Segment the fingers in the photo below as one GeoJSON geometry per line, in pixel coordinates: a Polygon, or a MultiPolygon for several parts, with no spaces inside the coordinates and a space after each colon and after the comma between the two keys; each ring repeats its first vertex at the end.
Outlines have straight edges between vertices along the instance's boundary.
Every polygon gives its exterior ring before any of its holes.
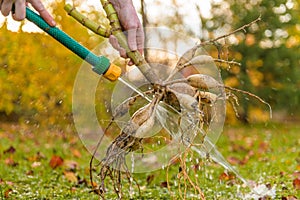
{"type": "Polygon", "coordinates": [[[144,46],[144,33],[143,28],[139,27],[137,30],[137,34],[136,38],[137,44],[137,50],[142,54],[143,54],[144,46]]]}
{"type": "MultiPolygon", "coordinates": [[[[143,29],[140,28],[136,29],[128,30],[125,35],[127,35],[127,40],[128,46],[131,51],[135,51],[137,50],[142,54],[143,54],[144,42],[144,34],[143,29]]],[[[118,51],[119,51],[121,57],[126,58],[128,57],[125,49],[121,47],[116,37],[112,35],[109,37],[109,41],[114,48],[118,51]]],[[[129,62],[127,64],[131,66],[132,65],[134,64],[132,60],[129,60],[129,62]]]]}
{"type": "Polygon", "coordinates": [[[118,51],[119,51],[121,57],[126,58],[127,58],[126,50],[120,46],[120,45],[116,37],[112,35],[109,37],[109,41],[114,48],[118,51]]]}
{"type": "Polygon", "coordinates": [[[15,11],[13,15],[12,16],[14,20],[20,21],[24,19],[26,14],[25,13],[25,0],[15,0],[15,2],[11,0],[2,0],[4,1],[0,1],[1,12],[4,16],[8,16],[12,9],[13,4],[15,4],[15,11]]]}
{"type": "Polygon", "coordinates": [[[143,54],[144,44],[144,35],[143,28],[141,28],[141,24],[139,27],[134,29],[128,30],[127,35],[128,44],[129,48],[131,51],[135,51],[137,50],[142,54],[143,54]]]}
{"type": "Polygon", "coordinates": [[[14,20],[20,21],[24,19],[26,15],[25,6],[25,0],[16,0],[15,3],[15,13],[12,15],[14,20]]]}
{"type": "Polygon", "coordinates": [[[40,0],[31,0],[29,1],[34,8],[47,23],[51,26],[55,26],[56,24],[56,23],[52,17],[45,8],[43,4],[42,4],[40,0]]]}
{"type": "Polygon", "coordinates": [[[129,49],[132,51],[136,51],[137,49],[137,29],[131,29],[127,31],[127,37],[129,49]]]}
{"type": "MultiPolygon", "coordinates": [[[[15,13],[13,14],[13,18],[18,21],[23,20],[26,16],[26,4],[27,4],[26,0],[4,0],[0,0],[1,13],[5,16],[8,16],[12,9],[13,4],[15,4],[15,13]]],[[[34,8],[47,23],[51,26],[55,26],[56,24],[54,20],[50,14],[48,13],[43,5],[40,0],[27,0],[30,4],[31,3],[34,8]]]]}
{"type": "MultiPolygon", "coordinates": [[[[127,58],[127,54],[125,49],[121,47],[117,39],[114,35],[112,35],[109,37],[109,41],[110,43],[113,47],[114,48],[118,51],[119,51],[120,56],[124,58],[127,58]]],[[[129,60],[127,64],[130,65],[128,66],[134,65],[133,61],[131,60],[129,60]]]]}
{"type": "Polygon", "coordinates": [[[9,0],[3,0],[1,4],[1,12],[4,16],[8,16],[10,12],[12,9],[13,1],[9,0]]]}

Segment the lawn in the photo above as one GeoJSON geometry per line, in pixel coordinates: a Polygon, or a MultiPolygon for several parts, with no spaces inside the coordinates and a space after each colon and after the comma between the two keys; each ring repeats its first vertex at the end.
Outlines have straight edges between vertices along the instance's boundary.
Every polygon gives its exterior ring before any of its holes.
{"type": "MultiPolygon", "coordinates": [[[[1,123],[0,128],[0,199],[100,199],[91,190],[91,186],[89,182],[89,161],[91,156],[84,148],[75,131],[71,127],[65,131],[54,130],[28,125],[9,124],[1,123]]],[[[230,163],[236,167],[244,178],[263,184],[270,188],[274,187],[276,191],[276,199],[295,199],[300,198],[300,127],[295,124],[274,124],[262,125],[258,124],[246,126],[225,126],[224,131],[217,144],[218,148],[230,163]]],[[[207,199],[235,199],[248,193],[248,189],[232,174],[224,173],[224,169],[213,162],[204,161],[200,170],[193,170],[198,178],[199,184],[207,199]]],[[[162,199],[179,198],[178,188],[175,184],[179,166],[175,163],[169,169],[169,177],[175,179],[170,184],[171,189],[176,195],[171,197],[166,185],[166,169],[144,174],[135,174],[134,177],[140,185],[141,195],[138,194],[137,189],[133,189],[132,199],[162,199]]],[[[115,199],[113,191],[108,191],[108,199],[115,199]]],[[[191,199],[194,195],[188,190],[187,199],[191,199]]],[[[126,183],[123,190],[128,191],[129,187],[126,183]]]]}

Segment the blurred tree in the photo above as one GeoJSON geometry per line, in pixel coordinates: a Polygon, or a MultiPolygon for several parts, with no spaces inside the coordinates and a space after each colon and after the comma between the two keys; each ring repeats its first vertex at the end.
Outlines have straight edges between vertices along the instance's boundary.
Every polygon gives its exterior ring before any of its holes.
{"type": "MultiPolygon", "coordinates": [[[[144,12],[147,17],[147,24],[150,26],[167,26],[173,30],[192,36],[197,35],[201,41],[212,39],[227,33],[252,21],[261,16],[261,21],[252,25],[244,31],[222,40],[217,48],[208,48],[209,53],[215,57],[220,56],[224,59],[233,59],[241,63],[242,67],[232,66],[228,71],[222,70],[222,76],[226,84],[254,93],[271,103],[273,109],[278,110],[283,110],[292,114],[300,107],[299,79],[300,73],[300,53],[299,49],[300,37],[299,33],[300,29],[299,0],[276,0],[272,1],[264,0],[217,0],[211,1],[211,13],[204,15],[203,8],[207,7],[203,1],[190,1],[187,5],[185,1],[177,0],[172,0],[171,7],[167,2],[155,1],[148,2],[144,0],[144,4],[146,3],[147,10],[154,9],[166,10],[166,12],[158,12],[160,17],[153,17],[157,14],[144,12]],[[221,50],[219,56],[217,50],[221,50]]],[[[239,110],[240,119],[245,122],[249,121],[249,116],[253,107],[260,107],[259,103],[245,96],[240,96],[241,106],[239,110]]],[[[166,43],[172,42],[176,44],[177,39],[181,40],[184,38],[169,37],[166,43]]],[[[261,107],[265,116],[269,110],[266,107],[261,107]]]]}
{"type": "MultiPolygon", "coordinates": [[[[293,114],[300,106],[300,91],[299,93],[300,83],[299,79],[300,73],[300,52],[299,48],[300,38],[300,29],[299,0],[276,0],[272,1],[264,0],[225,0],[223,1],[214,1],[212,4],[212,17],[208,19],[202,18],[203,29],[209,32],[210,37],[215,37],[227,33],[236,28],[243,26],[261,15],[262,21],[253,25],[243,33],[238,34],[233,37],[228,38],[223,44],[234,44],[230,47],[229,52],[233,52],[230,56],[243,64],[241,67],[233,67],[222,75],[226,82],[245,90],[253,92],[272,104],[273,109],[283,109],[293,114]]],[[[242,109],[240,114],[242,121],[247,122],[249,118],[249,99],[241,97],[242,109]]]]}
{"type": "MultiPolygon", "coordinates": [[[[20,24],[19,33],[8,31],[6,27],[7,23],[6,21],[0,29],[0,41],[1,45],[0,54],[0,92],[1,96],[0,101],[0,120],[18,121],[22,122],[39,124],[43,122],[50,126],[57,124],[66,124],[70,122],[71,116],[73,83],[78,69],[82,63],[82,60],[53,39],[44,33],[30,33],[22,31],[24,23],[20,24]]],[[[58,1],[47,6],[52,10],[59,27],[81,43],[91,49],[100,42],[102,39],[94,35],[71,18],[67,14],[63,9],[64,5],[64,1],[58,1]]],[[[91,7],[85,13],[89,12],[90,16],[97,18],[102,14],[91,7]]]]}

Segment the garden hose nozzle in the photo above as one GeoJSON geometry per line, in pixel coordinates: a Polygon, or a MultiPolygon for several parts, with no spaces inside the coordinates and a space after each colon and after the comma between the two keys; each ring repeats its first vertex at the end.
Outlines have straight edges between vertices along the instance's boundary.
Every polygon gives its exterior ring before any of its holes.
{"type": "Polygon", "coordinates": [[[37,25],[40,28],[62,44],[73,52],[93,66],[93,71],[99,74],[99,75],[103,75],[106,78],[111,81],[114,81],[118,79],[118,78],[121,74],[121,68],[117,66],[112,63],[110,63],[109,59],[104,56],[98,56],[93,53],[89,50],[80,44],[75,40],[65,33],[56,27],[52,27],[45,22],[40,16],[31,10],[27,7],[26,8],[26,18],[30,21],[37,25]]]}

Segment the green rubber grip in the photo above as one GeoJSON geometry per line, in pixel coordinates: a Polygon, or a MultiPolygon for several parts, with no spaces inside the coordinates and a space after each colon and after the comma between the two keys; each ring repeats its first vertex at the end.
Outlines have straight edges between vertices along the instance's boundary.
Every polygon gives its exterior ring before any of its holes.
{"type": "Polygon", "coordinates": [[[56,27],[52,27],[45,22],[40,16],[31,10],[27,7],[26,8],[26,17],[27,19],[35,24],[40,28],[62,44],[80,57],[93,66],[93,71],[94,71],[99,74],[104,74],[108,69],[110,65],[110,63],[109,59],[104,56],[97,56],[68,35],[56,27]]]}

